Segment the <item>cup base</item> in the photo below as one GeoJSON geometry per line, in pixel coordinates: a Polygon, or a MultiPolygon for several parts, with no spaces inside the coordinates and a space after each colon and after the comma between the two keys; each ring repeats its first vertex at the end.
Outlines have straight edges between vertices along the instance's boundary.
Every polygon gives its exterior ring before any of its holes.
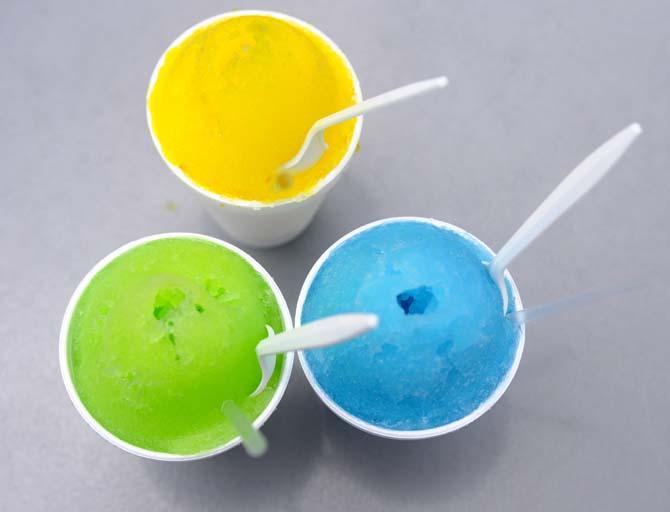
{"type": "Polygon", "coordinates": [[[221,203],[217,205],[208,201],[206,207],[209,214],[221,229],[239,244],[248,247],[260,249],[267,249],[279,246],[289,242],[302,234],[312,221],[325,196],[320,195],[310,197],[298,203],[293,204],[289,203],[278,205],[274,207],[251,212],[247,209],[221,203]]]}

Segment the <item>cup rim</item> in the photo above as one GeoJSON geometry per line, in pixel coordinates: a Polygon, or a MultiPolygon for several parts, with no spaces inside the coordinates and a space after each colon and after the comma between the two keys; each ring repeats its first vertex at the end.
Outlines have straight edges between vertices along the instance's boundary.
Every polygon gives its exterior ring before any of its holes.
{"type": "Polygon", "coordinates": [[[363,121],[363,116],[357,116],[352,138],[346,152],[336,166],[311,189],[294,197],[272,202],[268,202],[240,199],[219,194],[203,187],[193,180],[178,167],[172,164],[165,156],[160,143],[152,127],[149,105],[149,98],[169,50],[182,42],[198,29],[218,21],[243,16],[267,16],[298,25],[320,37],[344,62],[351,76],[354,87],[354,101],[362,101],[362,92],[358,77],[352,65],[346,55],[327,35],[317,28],[304,20],[279,12],[268,10],[236,10],[222,13],[205,19],[193,25],[180,34],[164,51],[154,67],[147,90],[145,102],[146,118],[150,136],[161,158],[171,171],[186,185],[200,194],[219,203],[229,206],[234,206],[259,210],[300,203],[320,194],[330,188],[346,167],[354,153],[359,142],[363,121]]]}
{"type": "MultiPolygon", "coordinates": [[[[279,288],[272,277],[257,261],[244,251],[229,243],[206,235],[184,232],[171,232],[143,237],[125,244],[110,253],[95,264],[77,286],[69,301],[62,321],[59,338],[59,363],[62,379],[69,397],[75,408],[90,427],[105,440],[127,452],[148,459],[164,461],[185,461],[203,459],[225,452],[241,443],[240,437],[238,436],[215,448],[193,454],[182,455],[145,449],[123,440],[109,431],[92,416],[81,400],[73,383],[68,360],[68,336],[72,315],[81,296],[95,276],[105,267],[122,254],[134,248],[156,240],[170,238],[185,238],[209,241],[232,251],[242,257],[261,275],[272,290],[278,303],[286,330],[292,329],[292,318],[287,304],[279,288]]],[[[256,428],[260,428],[276,409],[284,394],[290,378],[294,359],[292,352],[284,354],[284,362],[277,388],[270,401],[253,423],[256,428]]]]}
{"type": "MultiPolygon", "coordinates": [[[[455,421],[436,427],[418,430],[399,430],[386,428],[375,425],[355,416],[344,409],[333,400],[319,384],[310,368],[303,351],[298,351],[298,358],[303,372],[314,391],[332,412],[351,425],[365,432],[384,438],[406,440],[426,439],[443,435],[458,430],[473,422],[490,409],[503,395],[512,381],[518,369],[522,355],[525,342],[525,325],[521,325],[521,331],[514,359],[505,377],[492,394],[473,411],[469,414],[455,421]]],[[[426,223],[444,229],[451,230],[479,244],[492,255],[496,254],[487,245],[470,233],[449,223],[430,218],[411,216],[401,216],[381,219],[364,225],[344,235],[330,246],[318,259],[308,273],[302,286],[297,303],[294,323],[296,328],[300,326],[303,306],[309,290],[316,275],[331,253],[346,241],[362,232],[382,224],[412,221],[426,223]]],[[[516,285],[510,273],[506,269],[505,278],[510,282],[517,310],[524,308],[516,285]]]]}

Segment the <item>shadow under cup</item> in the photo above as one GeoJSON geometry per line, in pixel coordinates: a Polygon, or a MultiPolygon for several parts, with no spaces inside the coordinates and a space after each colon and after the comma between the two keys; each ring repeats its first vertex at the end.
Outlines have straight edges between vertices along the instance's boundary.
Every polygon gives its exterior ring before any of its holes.
{"type": "MultiPolygon", "coordinates": [[[[165,239],[189,239],[202,240],[216,244],[242,257],[263,279],[272,291],[278,305],[285,330],[292,329],[292,320],[288,306],[280,290],[272,278],[260,264],[246,253],[233,245],[209,236],[189,233],[166,233],[142,238],[124,245],[107,256],[97,263],[78,285],[69,302],[62,322],[59,340],[59,362],[62,378],[68,394],[75,408],[90,427],[105,440],[125,451],[145,458],[164,461],[183,461],[207,458],[225,452],[241,443],[240,437],[235,437],[217,447],[200,452],[185,455],[149,450],[122,440],[104,427],[88,410],[80,398],[73,381],[69,361],[69,333],[72,317],[80,298],[94,277],[104,268],[121,255],[130,250],[156,240],[165,239]]],[[[287,387],[293,364],[293,353],[288,353],[283,355],[283,362],[277,386],[271,399],[259,415],[254,419],[253,424],[256,428],[260,428],[276,409],[287,387]]]]}
{"type": "MultiPolygon", "coordinates": [[[[365,432],[385,438],[411,440],[435,437],[460,429],[477,419],[494,405],[507,389],[517,371],[522,355],[525,339],[525,327],[519,324],[516,346],[510,363],[505,374],[494,389],[474,410],[452,421],[427,428],[405,430],[390,428],[365,420],[345,408],[326,391],[311,367],[305,352],[298,352],[300,363],[308,381],[321,400],[338,416],[353,426],[365,432]]],[[[490,258],[494,256],[493,251],[475,237],[455,226],[436,220],[418,217],[400,217],[384,219],[365,225],[345,235],[324,252],[314,265],[307,276],[300,293],[296,310],[295,325],[300,326],[303,321],[305,304],[310,294],[311,288],[321,269],[335,251],[344,246],[355,237],[372,229],[392,223],[422,223],[454,233],[467,240],[490,258]]],[[[523,307],[517,288],[510,274],[506,270],[505,277],[506,283],[513,307],[519,311],[523,307]]],[[[356,273],[356,265],[352,262],[347,267],[347,272],[356,273]]],[[[323,274],[335,279],[336,273],[328,274],[333,268],[329,267],[323,274]]],[[[362,308],[360,312],[379,313],[373,309],[362,308]]],[[[352,373],[347,382],[353,382],[356,376],[352,373]]],[[[370,364],[369,371],[374,373],[374,364],[370,364]]],[[[336,291],[340,283],[331,284],[336,291]]],[[[380,316],[380,325],[384,325],[384,318],[380,316]]],[[[401,297],[398,295],[398,304],[401,305],[401,297]]],[[[374,255],[368,254],[367,259],[371,259],[374,255]]],[[[330,310],[327,314],[336,314],[330,310]]],[[[307,321],[316,320],[310,317],[307,321]]],[[[384,395],[379,394],[378,400],[384,395]]],[[[341,347],[346,348],[346,344],[341,347]]]]}

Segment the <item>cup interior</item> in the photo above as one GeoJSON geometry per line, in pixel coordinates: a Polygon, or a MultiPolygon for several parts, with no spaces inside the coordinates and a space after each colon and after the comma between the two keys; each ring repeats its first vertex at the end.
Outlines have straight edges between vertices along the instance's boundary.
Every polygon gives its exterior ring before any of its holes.
{"type": "MultiPolygon", "coordinates": [[[[265,269],[249,255],[232,244],[204,235],[188,233],[167,233],[142,238],[124,245],[111,253],[97,263],[77,286],[67,306],[62,323],[59,338],[59,362],[62,378],[68,394],[75,408],[90,427],[104,439],[127,452],[149,459],[165,461],[181,461],[203,459],[226,451],[240,444],[241,440],[239,436],[215,448],[194,454],[184,455],[148,450],[122,440],[102,426],[89,412],[81,400],[74,385],[68,361],[68,337],[71,318],[81,296],[95,275],[115,259],[129,250],[155,240],[167,238],[184,238],[205,240],[222,246],[241,256],[261,275],[272,290],[278,303],[286,330],[292,329],[292,318],[287,304],[278,286],[265,269]]],[[[275,410],[286,390],[293,366],[293,353],[286,353],[283,359],[283,365],[277,389],[266,407],[253,423],[256,428],[260,428],[275,410]]]]}
{"type": "MultiPolygon", "coordinates": [[[[301,367],[309,383],[319,397],[337,416],[358,429],[377,436],[391,439],[412,440],[425,439],[443,435],[459,429],[473,422],[491,408],[502,396],[515,376],[522,356],[525,340],[525,326],[522,325],[515,355],[512,364],[504,378],[492,394],[476,409],[467,415],[455,421],[433,428],[418,430],[398,430],[385,428],[368,422],[350,413],[334,401],[323,389],[314,375],[306,359],[304,352],[300,351],[298,355],[301,367]]],[[[296,327],[300,326],[304,304],[313,281],[321,267],[333,252],[346,241],[358,234],[382,224],[393,222],[405,222],[410,221],[427,223],[448,230],[453,231],[476,242],[493,256],[494,252],[485,244],[469,233],[451,224],[433,219],[418,217],[396,217],[379,220],[362,226],[345,235],[328,248],[319,258],[309,272],[301,289],[296,309],[295,322],[296,327]]],[[[511,287],[517,310],[524,308],[517,287],[511,275],[506,270],[505,277],[511,287]]]]}
{"type": "Polygon", "coordinates": [[[146,114],[149,131],[154,144],[163,161],[180,180],[199,194],[226,206],[234,206],[256,210],[260,210],[299,203],[328,190],[346,167],[349,161],[354,153],[359,141],[364,117],[359,116],[356,121],[352,138],[345,154],[336,167],[331,170],[314,188],[307,193],[298,195],[291,198],[269,203],[239,199],[219,194],[200,186],[180,169],[169,161],[164,154],[160,143],[153,130],[149,105],[149,98],[168,51],[172,48],[179,45],[195,31],[215,22],[236,17],[257,15],[271,17],[287,22],[295,24],[314,34],[325,42],[337,55],[341,57],[351,75],[354,86],[355,100],[359,103],[362,99],[362,94],[359,79],[352,65],[344,53],[328,36],[312,25],[300,19],[282,13],[265,10],[241,10],[223,13],[204,20],[187,29],[169,45],[158,61],[152,73],[146,95],[146,114]]]}

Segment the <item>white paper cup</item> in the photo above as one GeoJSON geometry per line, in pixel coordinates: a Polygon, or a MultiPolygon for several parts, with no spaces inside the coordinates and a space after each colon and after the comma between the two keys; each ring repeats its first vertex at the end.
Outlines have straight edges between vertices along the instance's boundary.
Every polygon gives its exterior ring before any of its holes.
{"type": "MultiPolygon", "coordinates": [[[[522,325],[519,341],[513,362],[505,377],[491,396],[476,409],[466,416],[456,421],[430,429],[414,430],[398,430],[383,428],[365,421],[351,414],[335,403],[319,384],[311,370],[303,352],[298,353],[301,366],[309,383],[322,401],[338,416],[351,425],[363,431],[380,437],[405,440],[412,440],[425,439],[440,436],[457,430],[476,420],[493,406],[505,392],[515,375],[522,356],[525,339],[525,326],[522,325]]],[[[376,226],[392,222],[412,221],[423,222],[464,235],[480,244],[492,255],[495,254],[488,246],[472,235],[453,225],[437,220],[419,217],[396,217],[384,219],[367,224],[345,235],[327,249],[316,262],[308,274],[300,292],[296,309],[295,326],[300,326],[303,307],[309,290],[318,271],[334,250],[347,240],[360,233],[376,226]]],[[[511,286],[517,308],[522,309],[522,302],[516,286],[510,274],[506,271],[505,275],[511,286]]]]}
{"type": "Polygon", "coordinates": [[[363,120],[362,116],[357,117],[352,138],[347,151],[337,166],[314,187],[309,193],[285,200],[269,203],[232,198],[215,193],[202,187],[166,158],[152,127],[148,100],[164,61],[166,53],[173,47],[178,45],[187,38],[196,30],[213,22],[246,15],[262,15],[293,23],[311,31],[329,45],[344,61],[353,81],[355,98],[357,102],[361,101],[362,95],[359,81],[354,69],[345,55],[335,43],[317,28],[304,21],[281,13],[262,10],[241,10],[221,14],[207,19],[195,25],[184,32],[168,47],[157,63],[151,77],[147,93],[146,111],[149,130],[156,148],[166,164],[178,178],[196,192],[204,201],[206,208],[221,228],[237,241],[245,245],[261,248],[274,247],[287,242],[298,236],[310,223],[326,196],[347,166],[359,141],[363,120]]]}
{"type": "MultiPolygon", "coordinates": [[[[181,455],[147,450],[122,440],[103,427],[88,411],[80,399],[73,382],[68,361],[68,335],[72,315],[81,296],[95,275],[111,262],[122,254],[133,248],[155,240],[167,238],[177,238],[200,239],[215,243],[240,255],[261,275],[272,290],[278,303],[286,330],[292,329],[292,319],[284,297],[273,279],[259,263],[246,253],[233,245],[214,238],[198,234],[184,233],[166,233],[142,238],[126,244],[111,253],[96,264],[77,286],[67,306],[61,326],[59,342],[59,361],[62,378],[69,397],[79,413],[89,426],[105,440],[127,452],[149,459],[165,461],[185,461],[207,458],[225,452],[241,443],[241,439],[237,437],[216,448],[195,454],[181,455]]],[[[253,423],[256,428],[260,428],[275,410],[281,399],[288,384],[293,364],[293,353],[285,353],[283,367],[277,389],[266,407],[253,423]]]]}

